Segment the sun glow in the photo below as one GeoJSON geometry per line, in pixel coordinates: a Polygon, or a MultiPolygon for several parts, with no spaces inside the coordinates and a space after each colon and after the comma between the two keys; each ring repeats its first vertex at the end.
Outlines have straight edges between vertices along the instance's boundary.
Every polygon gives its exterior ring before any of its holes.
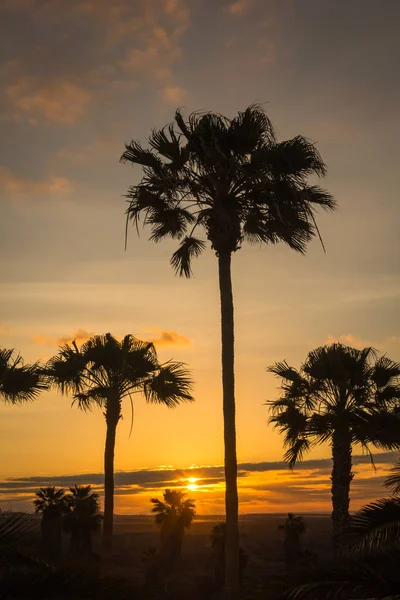
{"type": "Polygon", "coordinates": [[[194,491],[200,487],[196,484],[197,478],[191,477],[190,479],[189,477],[187,481],[190,483],[187,485],[187,489],[192,490],[190,491],[194,491]]]}

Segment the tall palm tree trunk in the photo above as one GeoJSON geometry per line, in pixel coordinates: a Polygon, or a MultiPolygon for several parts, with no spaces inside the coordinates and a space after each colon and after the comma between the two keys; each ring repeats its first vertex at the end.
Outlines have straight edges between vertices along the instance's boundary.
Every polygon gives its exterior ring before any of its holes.
{"type": "Polygon", "coordinates": [[[221,310],[222,358],[223,415],[224,421],[225,473],[226,488],[225,499],[226,513],[225,572],[225,599],[230,600],[236,600],[239,595],[239,544],[238,521],[237,463],[236,446],[234,375],[234,317],[231,272],[231,252],[224,253],[220,252],[218,257],[221,310]]]}
{"type": "Polygon", "coordinates": [[[106,426],[107,424],[104,458],[104,507],[103,530],[102,542],[103,556],[106,560],[110,558],[112,546],[114,505],[114,456],[116,433],[116,429],[119,418],[119,411],[112,410],[108,401],[106,412],[106,426]]]}
{"type": "Polygon", "coordinates": [[[334,430],[332,441],[332,456],[333,462],[331,479],[332,483],[331,491],[332,493],[332,504],[333,508],[332,515],[335,554],[340,556],[342,548],[341,538],[350,523],[349,507],[350,503],[350,485],[353,478],[352,465],[351,436],[347,429],[334,430]]]}

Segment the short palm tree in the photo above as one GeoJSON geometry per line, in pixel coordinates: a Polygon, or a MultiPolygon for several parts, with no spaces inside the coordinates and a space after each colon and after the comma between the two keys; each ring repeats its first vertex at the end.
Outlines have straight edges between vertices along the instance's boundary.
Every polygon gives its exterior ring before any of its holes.
{"type": "Polygon", "coordinates": [[[160,526],[161,540],[161,548],[160,555],[163,566],[167,573],[171,571],[180,557],[185,530],[189,528],[196,514],[194,500],[185,498],[186,494],[179,490],[174,490],[166,489],[163,495],[163,501],[153,498],[151,501],[153,505],[152,511],[155,515],[155,523],[160,526]]]}
{"type": "Polygon", "coordinates": [[[94,406],[100,407],[104,412],[106,423],[106,437],[104,457],[104,499],[103,548],[104,558],[111,554],[113,526],[114,500],[114,454],[117,425],[122,415],[122,403],[125,397],[131,400],[134,393],[142,393],[148,402],[162,404],[170,408],[176,407],[181,401],[193,401],[191,394],[192,382],[184,364],[170,361],[160,365],[154,345],[141,341],[130,335],[126,335],[121,342],[108,333],[92,337],[79,349],[76,344],[62,346],[57,354],[47,363],[46,372],[50,381],[63,393],[72,395],[74,403],[82,410],[89,410],[94,406]]]}
{"type": "Polygon", "coordinates": [[[62,553],[62,519],[66,511],[65,494],[63,489],[57,489],[53,486],[42,488],[36,493],[34,504],[36,513],[42,513],[41,528],[43,553],[50,559],[59,559],[62,553]]]}
{"type": "Polygon", "coordinates": [[[312,350],[299,371],[282,361],[267,369],[282,379],[282,394],[279,399],[268,403],[273,415],[270,420],[285,435],[284,443],[287,448],[285,458],[292,469],[303,454],[316,445],[327,442],[331,445],[332,457],[332,518],[337,550],[341,550],[339,540],[349,525],[350,484],[353,478],[352,467],[352,449],[355,444],[361,445],[371,456],[371,446],[392,450],[400,447],[400,420],[398,410],[400,403],[400,365],[383,356],[378,359],[372,347],[359,350],[337,343],[312,350]]]}
{"type": "Polygon", "coordinates": [[[293,513],[288,513],[288,516],[284,523],[279,526],[279,529],[285,531],[284,551],[285,549],[285,563],[288,568],[292,568],[300,560],[302,552],[301,551],[301,537],[306,531],[306,526],[303,517],[294,515],[293,513]]]}
{"type": "Polygon", "coordinates": [[[34,400],[40,392],[46,389],[46,384],[39,368],[39,363],[29,364],[24,364],[22,357],[12,349],[0,348],[0,399],[7,403],[16,404],[22,403],[34,400]]]}
{"type": "Polygon", "coordinates": [[[91,486],[82,486],[76,485],[69,488],[69,493],[65,495],[65,502],[67,507],[67,511],[63,521],[64,530],[70,534],[70,551],[73,556],[90,556],[92,549],[92,534],[100,531],[101,520],[99,499],[99,495],[91,490],[91,486]]]}
{"type": "Polygon", "coordinates": [[[136,140],[127,145],[121,160],[143,168],[143,177],[138,184],[129,188],[127,216],[137,227],[140,220],[151,229],[151,240],[157,242],[169,237],[181,242],[171,259],[172,266],[180,276],[191,277],[191,262],[206,249],[207,243],[194,234],[201,230],[218,258],[222,340],[222,372],[226,494],[226,596],[231,600],[238,597],[239,549],[234,371],[234,326],[231,263],[232,254],[241,248],[243,242],[274,244],[282,241],[295,251],[305,253],[308,243],[318,232],[315,219],[316,207],[332,210],[336,205],[327,191],[309,183],[309,176],[325,176],[326,168],[315,146],[302,136],[278,143],[272,124],[261,107],[251,106],[232,120],[215,113],[192,113],[186,122],[180,112],[176,111],[174,124],[152,133],[149,139],[150,149],[144,149],[136,140]]]}

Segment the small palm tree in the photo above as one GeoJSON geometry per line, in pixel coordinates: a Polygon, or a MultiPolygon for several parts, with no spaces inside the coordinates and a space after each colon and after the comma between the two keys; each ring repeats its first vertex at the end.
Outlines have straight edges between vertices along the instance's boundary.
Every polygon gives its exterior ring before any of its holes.
{"type": "Polygon", "coordinates": [[[65,494],[63,489],[57,489],[53,486],[42,488],[36,493],[36,498],[33,503],[34,503],[36,513],[42,512],[41,528],[43,552],[48,557],[52,559],[60,559],[62,552],[62,519],[66,511],[65,494]]]}
{"type": "Polygon", "coordinates": [[[372,456],[370,446],[392,450],[400,447],[400,422],[398,410],[400,403],[400,365],[383,356],[378,359],[372,347],[359,350],[337,343],[312,350],[299,371],[284,362],[277,363],[267,370],[282,378],[282,396],[277,400],[269,402],[273,415],[270,420],[285,435],[284,443],[287,448],[285,457],[291,469],[311,447],[326,442],[330,443],[332,452],[332,517],[337,551],[340,551],[340,540],[349,525],[350,484],[353,478],[352,467],[352,449],[354,444],[359,444],[372,456]]]}
{"type": "Polygon", "coordinates": [[[34,400],[40,392],[46,389],[46,384],[39,368],[39,363],[29,364],[24,364],[22,357],[12,349],[0,348],[0,399],[7,403],[16,404],[27,402],[34,400]]]}
{"type": "Polygon", "coordinates": [[[76,485],[69,488],[69,493],[65,495],[65,502],[67,507],[67,511],[63,521],[64,530],[70,534],[70,550],[72,555],[77,556],[90,556],[92,552],[92,534],[100,530],[101,520],[99,499],[99,495],[91,491],[91,486],[82,486],[76,485]]]}
{"type": "Polygon", "coordinates": [[[294,515],[293,513],[288,513],[288,516],[284,524],[279,525],[279,529],[285,532],[284,550],[285,554],[285,561],[287,568],[291,568],[298,563],[302,555],[301,546],[301,537],[306,531],[306,526],[303,517],[294,515]]]}
{"type": "Polygon", "coordinates": [[[79,349],[76,344],[62,346],[57,354],[47,363],[46,372],[52,384],[63,393],[71,394],[74,402],[83,410],[89,410],[94,406],[100,407],[104,412],[106,423],[106,438],[104,456],[104,509],[103,532],[103,553],[105,558],[110,556],[112,544],[114,504],[114,454],[117,425],[122,415],[122,403],[125,397],[131,400],[134,393],[142,393],[148,402],[162,404],[170,408],[178,406],[180,402],[193,400],[191,394],[192,382],[188,372],[183,363],[169,361],[163,364],[159,362],[156,351],[152,343],[143,342],[130,335],[126,335],[121,342],[108,333],[92,337],[79,349]]]}
{"type": "Polygon", "coordinates": [[[239,591],[239,545],[234,372],[234,326],[231,257],[245,242],[272,244],[283,242],[296,251],[305,253],[309,240],[319,234],[315,218],[315,208],[334,209],[336,203],[325,190],[308,182],[311,175],[324,176],[327,169],[314,145],[302,136],[278,143],[272,124],[260,106],[250,106],[232,120],[215,113],[192,113],[186,122],[180,112],[176,111],[174,124],[152,133],[149,139],[150,149],[144,149],[136,140],[127,145],[121,160],[143,168],[143,179],[136,185],[129,188],[127,216],[137,227],[141,218],[151,229],[151,240],[157,242],[167,237],[179,240],[180,244],[171,259],[172,266],[180,276],[190,277],[192,260],[202,253],[208,245],[194,233],[201,230],[218,258],[219,282],[221,305],[222,369],[226,495],[226,593],[228,600],[237,598],[239,591]]]}
{"type": "Polygon", "coordinates": [[[170,572],[174,567],[180,557],[185,530],[189,528],[196,514],[194,500],[190,499],[185,499],[186,494],[179,490],[174,490],[166,489],[163,495],[164,502],[156,498],[151,499],[153,506],[152,511],[155,515],[155,523],[160,526],[161,540],[161,545],[160,558],[166,573],[170,572]]]}

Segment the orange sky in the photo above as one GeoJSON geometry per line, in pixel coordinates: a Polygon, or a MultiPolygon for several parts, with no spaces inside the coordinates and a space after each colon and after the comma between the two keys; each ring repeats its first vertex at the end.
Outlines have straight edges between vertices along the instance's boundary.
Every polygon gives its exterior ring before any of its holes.
{"type": "MultiPolygon", "coordinates": [[[[195,109],[211,109],[232,116],[252,102],[262,102],[282,138],[302,134],[316,142],[330,170],[324,186],[335,195],[341,208],[333,215],[322,215],[319,222],[327,250],[326,257],[316,241],[304,258],[283,247],[245,247],[233,256],[236,327],[238,462],[254,464],[282,460],[281,438],[267,424],[266,400],[277,396],[276,380],[264,370],[274,361],[285,359],[298,366],[312,347],[337,339],[359,347],[370,344],[400,361],[400,314],[399,237],[393,224],[399,221],[397,174],[386,156],[397,156],[399,84],[394,76],[399,47],[397,27],[400,5],[394,0],[385,1],[385,11],[373,1],[285,0],[114,0],[51,0],[4,0],[0,7],[2,50],[0,116],[3,142],[0,147],[0,346],[17,348],[27,360],[51,357],[60,341],[108,331],[118,336],[128,333],[154,340],[162,360],[171,358],[187,362],[194,373],[196,403],[170,411],[137,398],[133,433],[129,440],[129,405],[118,430],[115,467],[124,473],[166,465],[181,470],[193,465],[220,465],[223,460],[221,404],[219,308],[216,261],[210,250],[194,266],[195,277],[190,281],[176,279],[168,262],[175,243],[156,245],[130,231],[128,250],[124,252],[124,198],[127,185],[137,182],[138,173],[117,163],[125,142],[134,137],[144,141],[151,128],[167,124],[178,104],[186,114],[195,109]]],[[[24,505],[34,485],[20,478],[35,477],[34,484],[69,474],[97,484],[102,468],[104,421],[101,411],[85,414],[71,407],[69,400],[49,391],[28,407],[0,407],[0,506],[24,505]],[[9,485],[13,476],[21,485],[9,485]]],[[[326,462],[322,471],[307,466],[293,476],[282,467],[246,471],[239,479],[243,512],[286,511],[295,503],[297,511],[329,509],[329,469],[326,462]]],[[[352,506],[383,493],[381,485],[389,459],[385,456],[376,474],[364,463],[357,467],[352,506]]],[[[152,479],[134,492],[117,494],[117,511],[146,512],[150,495],[160,494],[168,476],[156,487],[152,479]]],[[[204,512],[222,512],[223,491],[220,480],[191,492],[204,512]]],[[[329,457],[329,448],[319,448],[309,456],[313,459],[329,457]]]]}

